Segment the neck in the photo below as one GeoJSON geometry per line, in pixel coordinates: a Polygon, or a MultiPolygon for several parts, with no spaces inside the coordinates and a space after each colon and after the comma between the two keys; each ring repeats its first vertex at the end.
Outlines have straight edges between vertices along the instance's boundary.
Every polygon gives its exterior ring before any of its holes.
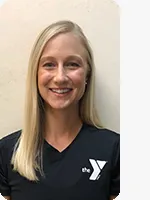
{"type": "Polygon", "coordinates": [[[45,138],[48,140],[52,139],[53,140],[57,140],[64,137],[70,138],[75,137],[82,125],[82,122],[79,116],[79,107],[75,106],[77,107],[72,107],[65,110],[58,110],[50,108],[50,107],[46,109],[46,121],[45,138]]]}

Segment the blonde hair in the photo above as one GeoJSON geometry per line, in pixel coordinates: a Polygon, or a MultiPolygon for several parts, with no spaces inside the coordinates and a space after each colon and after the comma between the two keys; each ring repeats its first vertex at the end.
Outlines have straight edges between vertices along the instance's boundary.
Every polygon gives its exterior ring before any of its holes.
{"type": "Polygon", "coordinates": [[[29,62],[27,78],[26,83],[26,94],[24,115],[24,125],[22,130],[21,135],[15,147],[12,158],[13,170],[17,171],[23,176],[29,180],[34,181],[39,181],[38,177],[36,173],[36,169],[40,171],[41,175],[45,176],[44,175],[42,164],[42,148],[44,139],[42,137],[42,133],[44,130],[44,111],[42,99],[39,94],[37,84],[37,75],[39,60],[41,56],[43,50],[47,42],[55,36],[59,34],[64,33],[71,32],[79,37],[85,49],[87,54],[88,74],[88,79],[86,89],[84,94],[80,102],[80,114],[81,120],[85,123],[93,125],[101,129],[101,125],[95,106],[95,96],[94,92],[95,86],[95,69],[94,65],[93,54],[88,41],[81,29],[77,24],[70,21],[63,21],[59,21],[48,26],[39,36],[33,47],[30,57],[29,62]]]}

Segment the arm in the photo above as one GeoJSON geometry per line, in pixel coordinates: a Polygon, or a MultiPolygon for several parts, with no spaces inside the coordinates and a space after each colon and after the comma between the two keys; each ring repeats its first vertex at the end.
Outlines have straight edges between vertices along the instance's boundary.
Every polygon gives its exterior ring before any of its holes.
{"type": "Polygon", "coordinates": [[[6,153],[5,148],[5,141],[6,140],[2,139],[0,141],[0,197],[2,196],[7,200],[11,200],[10,195],[10,188],[8,184],[7,171],[7,167],[5,166],[7,166],[6,162],[7,158],[6,160],[7,157],[5,151],[6,153]]]}
{"type": "Polygon", "coordinates": [[[114,150],[113,157],[111,176],[110,195],[110,199],[108,200],[113,200],[119,195],[120,191],[120,136],[117,142],[116,142],[114,150]]]}

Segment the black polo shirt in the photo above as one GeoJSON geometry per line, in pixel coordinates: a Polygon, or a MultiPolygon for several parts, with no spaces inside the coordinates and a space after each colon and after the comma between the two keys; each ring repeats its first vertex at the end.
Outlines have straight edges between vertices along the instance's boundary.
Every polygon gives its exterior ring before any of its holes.
{"type": "Polygon", "coordinates": [[[11,200],[109,200],[110,195],[118,195],[120,191],[120,151],[120,135],[114,132],[106,129],[98,129],[90,125],[84,124],[74,141],[63,151],[61,153],[44,140],[43,151],[43,165],[45,176],[46,178],[39,176],[39,182],[30,181],[23,177],[17,172],[12,171],[12,167],[10,163],[11,158],[14,146],[21,133],[21,130],[4,137],[0,141],[0,193],[4,196],[11,196],[11,200]]]}

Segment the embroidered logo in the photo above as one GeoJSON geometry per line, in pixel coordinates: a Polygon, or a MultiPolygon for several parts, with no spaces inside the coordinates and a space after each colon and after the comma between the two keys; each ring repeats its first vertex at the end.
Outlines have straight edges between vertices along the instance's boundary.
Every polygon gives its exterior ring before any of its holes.
{"type": "Polygon", "coordinates": [[[92,180],[98,180],[100,178],[100,174],[103,168],[107,162],[108,161],[103,161],[99,160],[89,159],[90,162],[92,166],[93,170],[93,171],[89,179],[92,180]]]}

